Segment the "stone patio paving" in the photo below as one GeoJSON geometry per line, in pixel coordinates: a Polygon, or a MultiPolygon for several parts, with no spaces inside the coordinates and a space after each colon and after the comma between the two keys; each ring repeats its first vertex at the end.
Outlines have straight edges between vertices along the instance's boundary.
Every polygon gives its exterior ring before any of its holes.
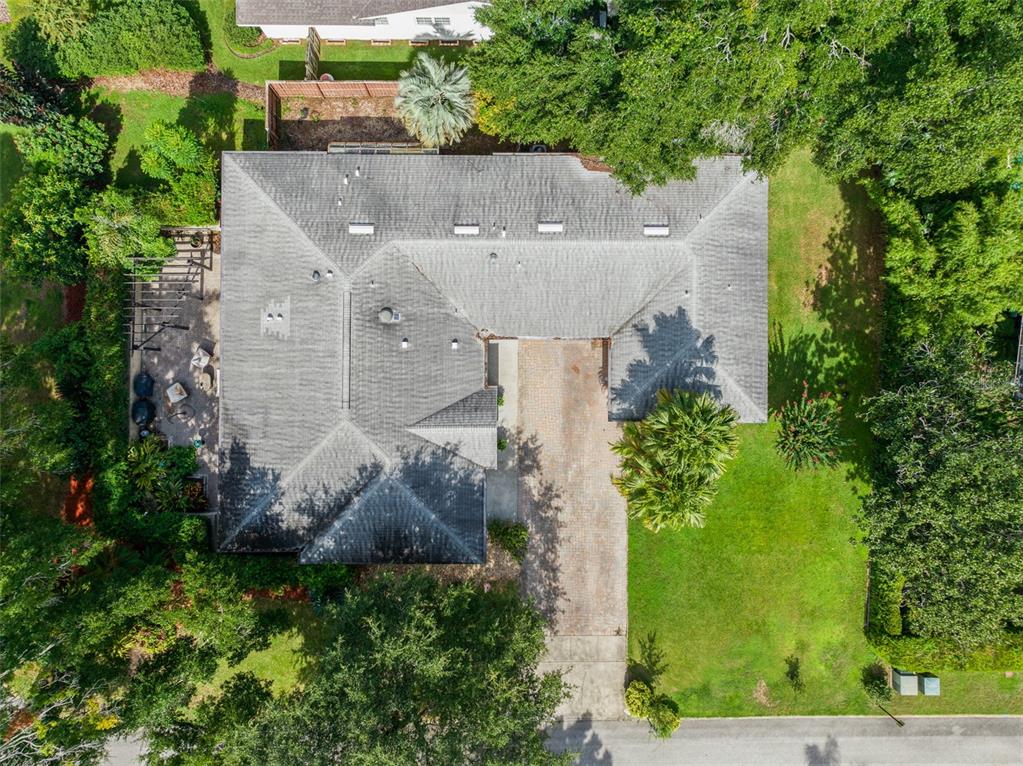
{"type": "MultiPolygon", "coordinates": [[[[194,445],[197,439],[202,442],[197,449],[198,470],[195,475],[205,479],[210,512],[216,511],[218,491],[219,397],[220,280],[220,253],[214,252],[208,254],[204,268],[178,301],[179,315],[174,326],[165,328],[148,340],[143,348],[131,353],[131,378],[144,369],[155,381],[155,390],[151,399],[156,408],[156,417],[149,430],[165,435],[172,446],[194,445]],[[199,384],[201,370],[191,365],[192,356],[200,346],[209,354],[214,373],[212,391],[204,391],[199,384]],[[189,395],[182,401],[172,405],[163,393],[175,382],[181,383],[189,395]]],[[[133,439],[138,437],[140,429],[132,422],[131,435],[133,439]]]]}
{"type": "Polygon", "coordinates": [[[618,463],[608,444],[619,437],[620,426],[608,421],[607,391],[604,385],[604,350],[601,341],[519,341],[517,345],[518,514],[530,529],[530,542],[523,570],[522,587],[551,621],[547,655],[539,670],[561,669],[576,691],[557,713],[566,718],[588,716],[595,720],[612,720],[624,717],[623,694],[627,660],[627,522],[624,501],[609,481],[618,463]]]}

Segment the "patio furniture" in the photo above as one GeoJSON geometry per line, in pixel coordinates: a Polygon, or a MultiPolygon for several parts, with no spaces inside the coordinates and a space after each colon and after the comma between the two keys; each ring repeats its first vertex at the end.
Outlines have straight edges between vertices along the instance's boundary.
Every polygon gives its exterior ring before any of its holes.
{"type": "Polygon", "coordinates": [[[198,377],[198,385],[200,389],[208,394],[212,394],[214,392],[215,370],[212,365],[208,365],[203,368],[198,377]]]}
{"type": "Polygon", "coordinates": [[[166,389],[166,397],[169,404],[173,405],[179,403],[188,397],[188,390],[179,382],[175,382],[166,389]]]}
{"type": "Polygon", "coordinates": [[[191,366],[202,370],[209,364],[211,356],[209,352],[208,352],[200,346],[197,346],[191,360],[191,366]]]}

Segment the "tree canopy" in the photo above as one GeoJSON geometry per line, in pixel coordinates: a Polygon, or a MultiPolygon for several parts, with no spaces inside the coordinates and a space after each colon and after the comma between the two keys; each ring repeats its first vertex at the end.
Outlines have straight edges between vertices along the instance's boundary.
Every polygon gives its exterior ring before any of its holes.
{"type": "Polygon", "coordinates": [[[300,689],[271,705],[252,724],[242,750],[248,762],[303,766],[346,764],[432,764],[456,766],[471,764],[538,766],[566,762],[544,750],[542,730],[566,692],[558,674],[539,675],[534,671],[544,652],[543,619],[512,590],[497,589],[487,592],[474,585],[443,585],[424,575],[410,574],[399,579],[386,575],[350,592],[336,610],[337,634],[317,662],[318,672],[300,689]]]}
{"type": "Polygon", "coordinates": [[[880,447],[874,492],[865,499],[862,517],[875,568],[904,580],[902,602],[912,635],[952,641],[962,652],[996,642],[1004,630],[1023,628],[1023,401],[1016,398],[1008,366],[989,363],[975,341],[959,340],[947,343],[923,343],[909,353],[904,364],[885,391],[868,403],[867,418],[880,447]]]}
{"type": "Polygon", "coordinates": [[[457,141],[471,127],[473,116],[473,101],[468,77],[465,69],[454,64],[437,59],[425,53],[420,53],[409,70],[401,72],[395,104],[398,114],[409,131],[427,147],[437,147],[457,141]]]}
{"type": "Polygon", "coordinates": [[[892,184],[915,193],[931,194],[964,188],[980,178],[989,160],[1023,141],[1023,31],[1018,23],[1023,7],[1020,0],[941,0],[927,4],[906,0],[867,4],[858,0],[677,3],[624,0],[602,28],[593,2],[497,0],[479,11],[479,19],[495,33],[470,53],[469,68],[479,102],[480,124],[485,129],[517,142],[567,143],[584,153],[602,156],[631,189],[691,175],[693,158],[732,150],[744,153],[750,166],[765,173],[776,169],[792,147],[811,140],[823,165],[846,179],[879,164],[892,184]]]}

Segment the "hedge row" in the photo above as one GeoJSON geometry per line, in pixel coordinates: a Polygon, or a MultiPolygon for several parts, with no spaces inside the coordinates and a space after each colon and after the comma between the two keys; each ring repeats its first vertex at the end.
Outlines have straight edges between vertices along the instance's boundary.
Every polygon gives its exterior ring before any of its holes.
{"type": "Polygon", "coordinates": [[[204,47],[198,30],[192,18],[176,0],[128,0],[99,13],[89,21],[80,35],[63,43],[56,54],[62,73],[69,77],[126,74],[146,69],[163,68],[182,70],[200,70],[205,64],[204,47]]]}
{"type": "Polygon", "coordinates": [[[867,638],[880,656],[893,666],[912,670],[931,672],[946,670],[998,671],[1011,670],[1023,670],[1023,633],[1005,633],[1003,640],[996,645],[965,653],[951,641],[905,635],[902,616],[902,601],[905,578],[899,573],[888,572],[873,565],[871,569],[867,638]]]}

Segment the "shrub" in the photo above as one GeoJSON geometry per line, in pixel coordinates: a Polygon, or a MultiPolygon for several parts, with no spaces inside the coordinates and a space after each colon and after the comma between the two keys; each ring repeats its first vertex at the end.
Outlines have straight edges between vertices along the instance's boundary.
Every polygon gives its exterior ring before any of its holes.
{"type": "Polygon", "coordinates": [[[77,211],[89,203],[90,193],[79,181],[57,170],[42,173],[30,172],[15,184],[10,197],[0,214],[0,248],[3,254],[3,264],[11,273],[31,282],[40,283],[45,279],[67,284],[79,283],[86,274],[87,257],[77,211]]]}
{"type": "Polygon", "coordinates": [[[399,115],[408,131],[427,147],[435,147],[455,142],[470,128],[473,118],[473,103],[467,71],[453,64],[436,59],[425,53],[419,53],[411,69],[401,72],[395,104],[399,115]]]}
{"type": "Polygon", "coordinates": [[[528,544],[528,531],[524,524],[497,519],[489,522],[487,529],[490,540],[507,552],[517,561],[521,563],[524,559],[528,544]]]}
{"type": "Polygon", "coordinates": [[[36,19],[31,16],[19,20],[5,36],[3,45],[4,53],[7,59],[14,63],[16,69],[46,78],[57,78],[61,73],[56,57],[55,49],[44,36],[36,19]]]}
{"type": "Polygon", "coordinates": [[[649,715],[654,699],[654,695],[652,687],[642,680],[633,680],[626,689],[625,696],[625,704],[627,712],[632,716],[636,718],[645,718],[649,715]]]}
{"type": "Polygon", "coordinates": [[[736,452],[739,441],[735,431],[737,416],[732,407],[722,407],[710,394],[663,390],[658,393],[657,405],[644,420],[624,424],[622,440],[612,445],[612,450],[621,457],[621,474],[611,480],[628,502],[628,514],[654,532],[664,528],[702,527],[705,520],[703,511],[716,494],[715,484],[736,452]]]}
{"type": "Polygon", "coordinates": [[[509,443],[507,439],[503,438],[497,439],[497,448],[499,451],[503,451],[507,449],[509,443]]]}
{"type": "Polygon", "coordinates": [[[163,121],[154,121],[145,130],[146,144],[141,153],[141,166],[144,173],[167,183],[166,188],[153,199],[154,211],[164,223],[176,225],[202,225],[214,222],[217,193],[216,160],[186,128],[163,121]]]}
{"type": "Polygon", "coordinates": [[[876,662],[863,668],[861,676],[861,680],[864,691],[873,703],[879,705],[892,701],[892,689],[889,684],[887,671],[882,664],[876,662]]]}
{"type": "Polygon", "coordinates": [[[846,443],[839,434],[841,407],[827,392],[818,398],[809,397],[806,382],[800,400],[786,403],[779,412],[780,428],[776,445],[788,465],[797,470],[806,466],[832,465],[837,462],[839,451],[846,443]]]}
{"type": "Polygon", "coordinates": [[[263,39],[260,29],[256,27],[241,27],[236,24],[236,0],[225,0],[223,22],[222,26],[226,39],[230,46],[239,47],[257,47],[263,39]]]}
{"type": "Polygon", "coordinates": [[[92,17],[91,0],[33,0],[33,15],[39,26],[41,34],[54,45],[60,45],[82,35],[92,17]]]}
{"type": "Polygon", "coordinates": [[[41,172],[51,169],[86,180],[91,180],[103,172],[106,166],[109,147],[109,138],[101,126],[88,118],[73,118],[66,115],[55,115],[40,124],[32,131],[17,135],[15,140],[19,151],[26,162],[34,166],[41,172]]]}
{"type": "Polygon", "coordinates": [[[134,194],[111,187],[94,197],[90,206],[78,209],[79,222],[84,226],[84,235],[88,250],[89,263],[94,268],[105,268],[117,270],[131,268],[133,257],[140,256],[150,260],[151,265],[174,255],[174,246],[171,240],[161,235],[159,221],[134,194]]]}
{"type": "Polygon", "coordinates": [[[870,601],[869,620],[871,629],[880,631],[891,636],[900,636],[903,632],[903,623],[901,610],[905,577],[898,573],[891,573],[879,566],[872,565],[870,581],[870,601]]]}
{"type": "Polygon", "coordinates": [[[658,694],[653,699],[647,717],[648,722],[655,736],[665,739],[670,737],[681,723],[681,717],[676,703],[669,697],[663,694],[658,694]]]}
{"type": "Polygon", "coordinates": [[[64,91],[39,74],[20,65],[8,67],[0,62],[0,122],[23,126],[37,125],[52,119],[58,113],[64,98],[64,91]]]}
{"type": "Polygon", "coordinates": [[[192,18],[176,0],[125,0],[101,11],[88,23],[80,35],[65,42],[57,51],[57,59],[64,74],[69,77],[94,76],[132,73],[143,69],[162,68],[193,71],[201,69],[205,63],[205,56],[199,32],[192,18]]]}

